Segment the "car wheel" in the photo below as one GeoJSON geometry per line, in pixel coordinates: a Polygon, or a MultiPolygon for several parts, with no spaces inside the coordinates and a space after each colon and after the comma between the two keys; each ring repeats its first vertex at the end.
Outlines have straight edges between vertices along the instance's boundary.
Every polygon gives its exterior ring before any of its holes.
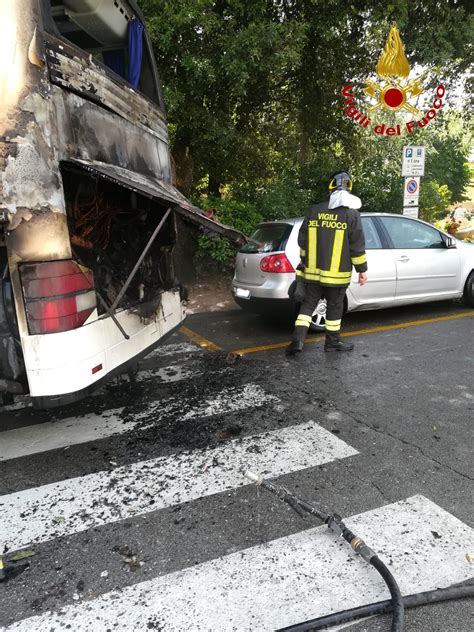
{"type": "Polygon", "coordinates": [[[313,313],[310,328],[311,331],[320,332],[324,332],[325,330],[326,309],[327,305],[326,299],[321,299],[313,313]]]}
{"type": "Polygon", "coordinates": [[[474,271],[469,275],[465,285],[463,297],[465,304],[470,307],[474,307],[474,271]]]}

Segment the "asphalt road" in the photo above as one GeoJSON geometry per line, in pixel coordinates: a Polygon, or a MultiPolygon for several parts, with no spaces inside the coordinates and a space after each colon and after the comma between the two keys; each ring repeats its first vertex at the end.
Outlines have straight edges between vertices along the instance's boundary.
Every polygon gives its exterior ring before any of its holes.
{"type": "MultiPolygon", "coordinates": [[[[298,359],[286,359],[283,350],[291,330],[285,323],[272,323],[238,310],[196,314],[187,319],[186,328],[142,362],[137,387],[124,382],[110,384],[86,402],[51,413],[31,410],[26,400],[0,412],[0,548],[9,560],[18,549],[35,553],[24,560],[7,562],[8,569],[26,569],[0,586],[1,600],[0,626],[9,631],[203,630],[270,631],[329,613],[388,598],[386,589],[377,574],[315,519],[303,520],[274,497],[246,483],[240,468],[253,468],[318,506],[337,513],[382,556],[406,595],[473,580],[471,429],[474,406],[474,361],[473,354],[474,314],[456,302],[347,315],[343,332],[357,345],[351,354],[324,354],[320,337],[312,335],[298,359]]],[[[472,601],[456,601],[408,611],[405,632],[466,632],[472,629],[472,601]]],[[[387,616],[352,624],[349,630],[375,632],[391,628],[387,616]]]]}

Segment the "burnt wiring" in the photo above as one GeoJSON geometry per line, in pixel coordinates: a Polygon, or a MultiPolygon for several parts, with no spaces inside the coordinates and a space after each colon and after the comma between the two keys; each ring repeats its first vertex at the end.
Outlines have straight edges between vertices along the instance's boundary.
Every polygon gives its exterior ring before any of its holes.
{"type": "MultiPolygon", "coordinates": [[[[93,271],[96,287],[100,287],[104,297],[110,305],[114,303],[135,264],[162,215],[161,208],[144,198],[139,205],[136,198],[118,189],[100,187],[100,182],[89,180],[76,182],[74,194],[70,198],[69,210],[71,243],[76,260],[93,271]]],[[[155,243],[141,263],[121,302],[121,307],[135,309],[144,319],[152,315],[160,301],[161,293],[175,286],[173,267],[171,262],[174,239],[173,220],[167,222],[155,243]]]]}
{"type": "Polygon", "coordinates": [[[74,206],[75,230],[73,237],[78,242],[82,242],[83,246],[92,248],[94,245],[104,250],[108,247],[111,236],[112,224],[119,221],[121,215],[130,214],[121,208],[107,201],[103,193],[99,192],[92,197],[80,203],[77,198],[74,206]]]}

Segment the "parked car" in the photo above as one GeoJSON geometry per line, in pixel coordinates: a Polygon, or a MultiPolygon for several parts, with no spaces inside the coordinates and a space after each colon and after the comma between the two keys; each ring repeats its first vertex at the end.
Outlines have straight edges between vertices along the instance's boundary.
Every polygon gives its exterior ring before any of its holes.
{"type": "MultiPolygon", "coordinates": [[[[346,311],[369,310],[425,302],[463,298],[468,306],[474,307],[474,244],[461,241],[423,221],[400,215],[384,213],[361,213],[362,224],[365,236],[368,261],[368,283],[362,287],[357,284],[358,276],[355,270],[346,297],[346,311]]],[[[248,311],[267,315],[276,314],[294,314],[298,307],[288,298],[288,289],[295,277],[295,269],[300,259],[297,238],[303,218],[260,223],[251,236],[251,241],[240,249],[236,257],[232,287],[234,298],[238,305],[248,311]]],[[[326,306],[324,300],[317,306],[313,315],[312,329],[320,330],[324,328],[326,306]]]]}

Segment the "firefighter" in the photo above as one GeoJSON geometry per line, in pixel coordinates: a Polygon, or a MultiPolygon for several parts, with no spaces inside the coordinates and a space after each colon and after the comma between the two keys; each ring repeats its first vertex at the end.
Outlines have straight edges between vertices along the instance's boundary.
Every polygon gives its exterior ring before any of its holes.
{"type": "Polygon", "coordinates": [[[352,182],[348,172],[342,171],[334,174],[330,179],[328,185],[330,196],[327,202],[311,206],[308,210],[299,232],[298,240],[301,260],[296,272],[296,284],[293,299],[301,304],[291,342],[286,350],[286,354],[292,356],[302,351],[305,337],[312,320],[312,315],[320,299],[326,297],[327,307],[325,324],[326,334],[324,352],[351,351],[355,345],[341,341],[340,332],[345,294],[351,280],[353,265],[359,274],[359,283],[362,287],[367,281],[367,260],[365,250],[365,243],[360,216],[358,210],[362,206],[359,198],[351,194],[352,182]]]}

